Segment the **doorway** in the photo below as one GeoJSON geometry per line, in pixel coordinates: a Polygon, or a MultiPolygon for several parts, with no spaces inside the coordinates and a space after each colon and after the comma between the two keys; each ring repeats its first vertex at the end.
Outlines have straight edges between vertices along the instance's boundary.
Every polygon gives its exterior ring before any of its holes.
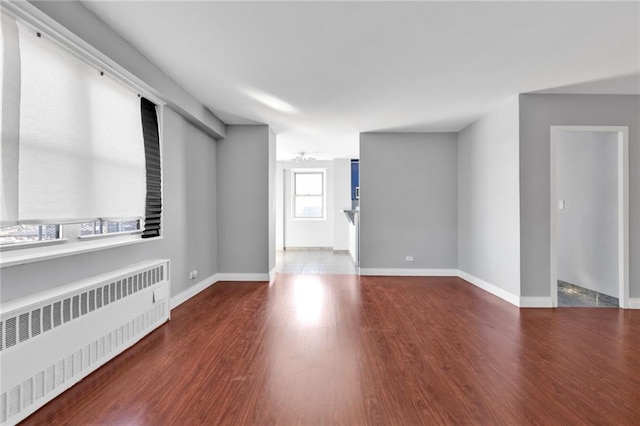
{"type": "Polygon", "coordinates": [[[312,274],[358,274],[358,267],[350,245],[352,238],[351,225],[344,213],[345,209],[352,209],[351,190],[351,159],[315,160],[306,162],[286,161],[277,161],[276,222],[276,272],[283,273],[312,274]]]}
{"type": "Polygon", "coordinates": [[[614,126],[551,126],[551,133],[551,293],[553,306],[596,306],[629,308],[629,243],[628,194],[629,190],[628,173],[628,127],[614,126]]]}

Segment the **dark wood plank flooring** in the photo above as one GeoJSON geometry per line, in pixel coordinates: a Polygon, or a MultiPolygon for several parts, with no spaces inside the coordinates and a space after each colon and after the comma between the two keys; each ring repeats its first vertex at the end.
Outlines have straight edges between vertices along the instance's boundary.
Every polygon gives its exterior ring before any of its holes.
{"type": "Polygon", "coordinates": [[[384,277],[280,275],[274,283],[218,283],[173,310],[171,321],[27,419],[23,424],[178,425],[272,425],[446,424],[563,425],[589,424],[640,425],[640,311],[578,308],[521,310],[457,278],[384,277]]]}

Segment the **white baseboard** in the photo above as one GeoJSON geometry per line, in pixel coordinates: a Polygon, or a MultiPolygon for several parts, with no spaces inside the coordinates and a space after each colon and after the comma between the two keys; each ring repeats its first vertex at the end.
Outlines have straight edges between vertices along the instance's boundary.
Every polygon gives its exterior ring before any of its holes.
{"type": "Polygon", "coordinates": [[[213,275],[202,280],[196,284],[188,288],[175,296],[171,297],[170,302],[170,309],[172,310],[187,300],[219,281],[217,274],[213,274],[213,275]]]}
{"type": "Polygon", "coordinates": [[[458,276],[464,280],[478,287],[483,290],[488,292],[516,306],[520,306],[521,300],[519,297],[501,288],[487,282],[479,278],[467,273],[463,271],[458,271],[458,276]]]}
{"type": "Polygon", "coordinates": [[[632,309],[640,309],[640,298],[630,298],[629,301],[629,308],[632,309]]]}
{"type": "Polygon", "coordinates": [[[553,306],[552,297],[520,297],[520,302],[519,306],[522,308],[552,308],[553,306]]]}
{"type": "Polygon", "coordinates": [[[270,273],[218,273],[217,275],[218,281],[263,281],[270,282],[270,273]]]}
{"type": "Polygon", "coordinates": [[[390,268],[360,268],[360,275],[365,276],[458,276],[458,271],[455,269],[412,269],[390,268]]]}
{"type": "Polygon", "coordinates": [[[270,282],[274,280],[276,276],[276,268],[274,267],[269,273],[269,280],[270,282]]]}

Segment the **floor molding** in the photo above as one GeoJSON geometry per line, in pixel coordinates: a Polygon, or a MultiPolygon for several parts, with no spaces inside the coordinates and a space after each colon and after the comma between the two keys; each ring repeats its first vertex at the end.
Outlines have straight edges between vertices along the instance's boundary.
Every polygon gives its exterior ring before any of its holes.
{"type": "Polygon", "coordinates": [[[363,276],[458,276],[458,271],[455,269],[412,269],[390,268],[360,268],[360,275],[363,276]]]}
{"type": "Polygon", "coordinates": [[[276,276],[277,271],[275,265],[269,273],[269,280],[270,282],[274,280],[276,276]]]}
{"type": "Polygon", "coordinates": [[[270,282],[270,273],[217,273],[218,281],[261,281],[270,282]]]}
{"type": "Polygon", "coordinates": [[[202,280],[196,284],[190,287],[174,296],[170,300],[170,310],[172,310],[176,307],[183,303],[187,300],[219,281],[218,274],[213,274],[213,275],[202,280]]]}
{"type": "Polygon", "coordinates": [[[629,301],[629,308],[632,309],[640,309],[640,298],[630,298],[629,301]]]}
{"type": "Polygon", "coordinates": [[[516,306],[521,306],[521,298],[499,287],[485,281],[477,277],[463,271],[458,271],[458,276],[464,280],[474,285],[479,288],[492,294],[516,306]]]}

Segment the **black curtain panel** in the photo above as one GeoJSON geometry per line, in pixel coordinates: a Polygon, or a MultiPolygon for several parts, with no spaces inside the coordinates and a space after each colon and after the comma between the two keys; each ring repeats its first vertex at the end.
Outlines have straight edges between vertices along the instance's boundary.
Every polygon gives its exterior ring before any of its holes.
{"type": "Polygon", "coordinates": [[[162,209],[161,188],[161,159],[159,141],[159,133],[158,122],[155,104],[142,96],[141,99],[142,124],[145,150],[146,166],[146,189],[147,187],[144,227],[142,238],[148,238],[160,236],[161,214],[162,209]]]}

